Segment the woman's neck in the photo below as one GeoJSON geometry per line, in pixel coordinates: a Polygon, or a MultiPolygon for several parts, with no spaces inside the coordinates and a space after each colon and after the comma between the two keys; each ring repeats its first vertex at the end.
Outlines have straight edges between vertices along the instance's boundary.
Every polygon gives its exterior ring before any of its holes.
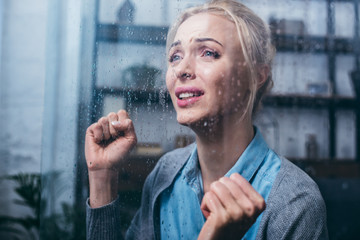
{"type": "Polygon", "coordinates": [[[230,119],[223,119],[207,129],[193,129],[196,133],[197,146],[199,161],[201,169],[204,187],[204,192],[207,192],[212,182],[217,180],[226,174],[236,162],[241,155],[252,140],[254,136],[254,131],[251,122],[251,120],[246,118],[242,122],[233,121],[230,119]]]}

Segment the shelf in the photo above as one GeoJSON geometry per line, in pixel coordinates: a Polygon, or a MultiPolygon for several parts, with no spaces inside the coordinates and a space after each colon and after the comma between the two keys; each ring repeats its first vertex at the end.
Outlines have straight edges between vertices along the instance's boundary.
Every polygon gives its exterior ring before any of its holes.
{"type": "Polygon", "coordinates": [[[332,51],[336,53],[348,54],[354,52],[354,40],[346,38],[334,38],[332,39],[327,37],[311,36],[286,35],[273,35],[273,42],[276,47],[277,51],[282,52],[300,52],[323,53],[332,51]]]}
{"type": "Polygon", "coordinates": [[[342,160],[338,159],[330,160],[322,159],[317,161],[313,160],[299,159],[291,159],[291,163],[292,162],[307,173],[314,178],[333,178],[342,179],[347,178],[347,179],[351,178],[360,179],[360,163],[353,160],[342,160]]]}
{"type": "MultiPolygon", "coordinates": [[[[353,160],[332,160],[332,161],[324,159],[319,160],[297,159],[291,159],[289,160],[303,170],[313,178],[332,178],[336,179],[351,178],[360,178],[360,163],[353,160]]],[[[144,182],[147,176],[155,166],[161,155],[156,156],[129,156],[128,160],[122,164],[123,166],[119,173],[119,182],[122,182],[119,186],[119,191],[132,191],[137,190],[141,191],[144,182]]]]}
{"type": "Polygon", "coordinates": [[[335,97],[313,96],[301,95],[268,95],[263,99],[263,103],[265,106],[278,107],[294,107],[307,108],[318,109],[323,108],[334,107],[342,109],[355,109],[357,107],[355,98],[337,96],[335,97]]]}
{"type": "MultiPolygon", "coordinates": [[[[319,109],[331,107],[336,107],[342,109],[355,109],[357,106],[355,98],[336,96],[338,97],[332,97],[304,95],[270,95],[266,96],[263,100],[263,105],[271,107],[295,107],[302,108],[319,109]]],[[[150,90],[130,89],[111,89],[108,88],[104,89],[98,89],[98,95],[101,96],[110,95],[116,97],[123,97],[132,102],[137,103],[170,103],[171,99],[167,91],[163,89],[150,90]]]]}
{"type": "Polygon", "coordinates": [[[108,24],[98,24],[97,29],[97,38],[96,36],[97,41],[109,42],[116,43],[120,42],[131,43],[147,44],[152,45],[166,45],[166,40],[168,29],[168,27],[144,26],[136,25],[132,25],[124,26],[126,25],[108,24]]]}
{"type": "MultiPolygon", "coordinates": [[[[332,161],[323,159],[319,161],[303,159],[289,159],[292,162],[308,174],[313,178],[317,179],[321,178],[346,179],[360,179],[360,163],[353,160],[334,160],[332,161]]],[[[119,173],[119,191],[135,191],[133,190],[141,191],[144,182],[147,176],[155,166],[161,155],[157,156],[130,156],[128,160],[124,163],[119,173]]]]}
{"type": "MultiPolygon", "coordinates": [[[[97,31],[97,41],[115,43],[132,43],[154,45],[165,45],[168,27],[164,26],[159,27],[153,26],[149,26],[129,25],[129,26],[113,24],[98,24],[97,31]]],[[[354,40],[350,38],[332,38],[316,36],[281,35],[273,35],[272,38],[278,52],[303,52],[322,53],[332,51],[345,54],[352,53],[354,52],[354,40]]]]}

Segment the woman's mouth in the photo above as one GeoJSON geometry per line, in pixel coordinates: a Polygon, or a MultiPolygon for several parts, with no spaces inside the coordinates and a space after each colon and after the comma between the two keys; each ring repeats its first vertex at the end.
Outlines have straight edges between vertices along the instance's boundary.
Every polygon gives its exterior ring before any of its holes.
{"type": "Polygon", "coordinates": [[[202,95],[201,93],[197,93],[187,92],[185,93],[181,93],[178,98],[182,100],[194,97],[198,97],[202,95]]]}
{"type": "Polygon", "coordinates": [[[187,107],[194,104],[196,102],[204,95],[204,91],[194,87],[180,87],[175,90],[175,94],[177,98],[177,105],[180,107],[187,107]]]}

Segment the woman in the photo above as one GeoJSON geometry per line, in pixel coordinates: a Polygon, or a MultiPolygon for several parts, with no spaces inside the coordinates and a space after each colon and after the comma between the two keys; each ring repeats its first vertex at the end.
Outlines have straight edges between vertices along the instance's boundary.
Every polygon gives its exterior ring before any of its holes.
{"type": "MultiPolygon", "coordinates": [[[[267,239],[327,239],[325,206],[316,184],[303,172],[285,159],[280,157],[268,148],[259,131],[252,124],[252,118],[265,92],[272,86],[271,65],[274,53],[270,40],[269,28],[263,21],[244,5],[232,0],[222,0],[192,8],[183,13],[169,32],[167,41],[168,65],[166,84],[177,114],[177,121],[181,124],[189,127],[196,133],[196,143],[184,148],[173,151],[163,156],[147,179],[144,186],[141,206],[133,220],[126,237],[130,239],[267,239]]],[[[121,239],[120,224],[117,202],[118,169],[122,161],[136,143],[136,137],[132,123],[125,111],[119,111],[102,118],[88,128],[86,136],[86,156],[89,172],[90,194],[87,216],[89,239],[121,239]]]]}

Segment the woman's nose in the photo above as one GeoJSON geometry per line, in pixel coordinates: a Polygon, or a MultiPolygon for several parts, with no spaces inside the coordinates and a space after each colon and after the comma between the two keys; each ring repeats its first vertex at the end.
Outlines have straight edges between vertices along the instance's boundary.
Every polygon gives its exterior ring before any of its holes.
{"type": "Polygon", "coordinates": [[[175,70],[176,77],[181,80],[191,80],[195,78],[195,61],[189,57],[185,58],[184,58],[175,70]]]}

